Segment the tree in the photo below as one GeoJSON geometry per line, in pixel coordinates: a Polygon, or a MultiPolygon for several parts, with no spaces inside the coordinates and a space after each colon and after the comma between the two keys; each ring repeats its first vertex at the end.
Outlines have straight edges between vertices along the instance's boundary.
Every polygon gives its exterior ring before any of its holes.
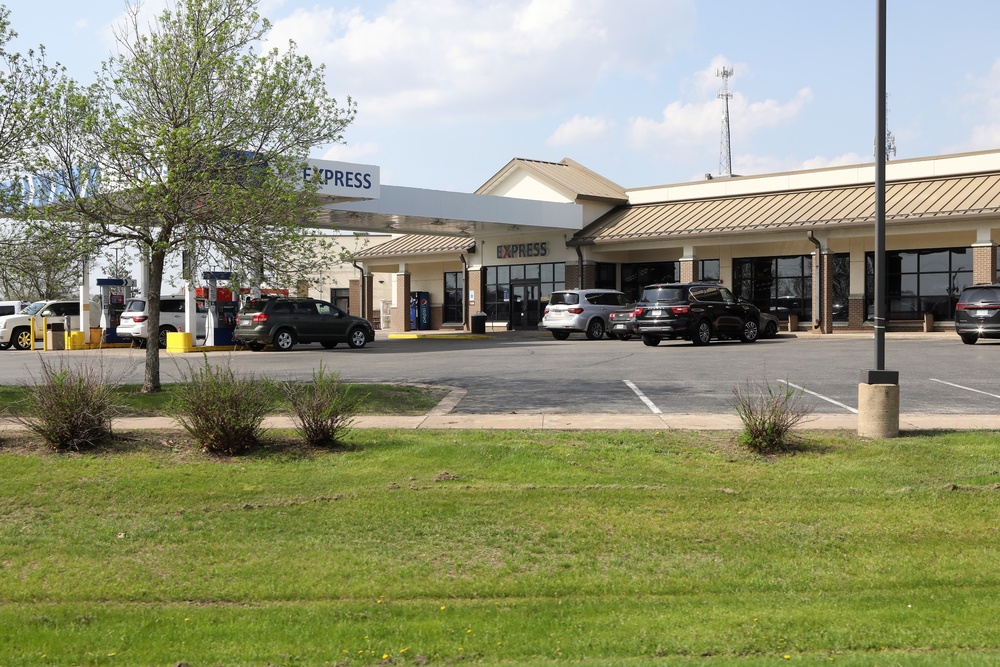
{"type": "Polygon", "coordinates": [[[8,51],[7,46],[16,36],[10,24],[8,8],[0,4],[0,217],[8,219],[0,222],[0,290],[6,297],[28,299],[55,297],[64,297],[78,281],[72,278],[79,264],[78,254],[63,237],[50,238],[10,221],[24,215],[28,208],[31,190],[24,163],[33,137],[32,131],[45,109],[44,100],[48,89],[61,72],[59,66],[51,67],[46,64],[44,47],[29,51],[24,55],[8,51]]]}
{"type": "MultiPolygon", "coordinates": [[[[257,0],[179,0],[144,31],[139,20],[138,4],[128,4],[127,20],[116,32],[118,53],[104,63],[95,83],[85,88],[63,76],[49,97],[46,118],[39,126],[35,172],[52,181],[44,218],[74,222],[74,241],[92,250],[114,243],[136,248],[148,259],[148,294],[151,339],[159,324],[159,301],[166,260],[184,251],[209,252],[227,267],[243,268],[257,281],[276,276],[291,280],[315,271],[323,258],[301,239],[317,211],[316,184],[302,182],[304,162],[311,148],[343,140],[342,133],[356,115],[351,98],[342,108],[326,93],[323,66],[316,67],[290,43],[286,50],[255,51],[271,25],[256,12],[257,0]]],[[[160,391],[159,351],[156,345],[147,345],[143,392],[160,391]]]]}

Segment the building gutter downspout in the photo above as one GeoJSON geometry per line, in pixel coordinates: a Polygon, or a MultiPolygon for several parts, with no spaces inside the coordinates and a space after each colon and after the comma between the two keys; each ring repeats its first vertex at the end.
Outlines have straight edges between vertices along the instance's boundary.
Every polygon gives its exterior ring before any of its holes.
{"type": "Polygon", "coordinates": [[[583,289],[583,283],[584,261],[582,252],[579,245],[573,245],[574,248],[577,254],[578,258],[578,282],[577,289],[583,289]]]}
{"type": "Polygon", "coordinates": [[[817,256],[817,277],[818,283],[817,288],[818,306],[814,308],[814,319],[815,325],[822,333],[823,329],[824,303],[824,284],[823,268],[822,247],[820,241],[816,239],[812,230],[807,230],[807,238],[815,245],[817,256]]]}
{"type": "Polygon", "coordinates": [[[358,269],[361,275],[360,280],[360,296],[359,313],[362,318],[369,319],[366,315],[365,310],[366,303],[365,298],[365,273],[363,267],[359,266],[356,262],[352,260],[352,265],[357,269],[358,269]]]}

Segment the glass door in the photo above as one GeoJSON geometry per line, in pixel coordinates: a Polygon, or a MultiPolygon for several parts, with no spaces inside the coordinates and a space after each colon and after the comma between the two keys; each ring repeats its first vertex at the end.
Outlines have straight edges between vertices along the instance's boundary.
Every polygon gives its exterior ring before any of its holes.
{"type": "Polygon", "coordinates": [[[536,329],[541,320],[540,305],[540,295],[541,291],[539,282],[512,282],[511,287],[510,315],[511,321],[511,328],[517,330],[536,329]]]}

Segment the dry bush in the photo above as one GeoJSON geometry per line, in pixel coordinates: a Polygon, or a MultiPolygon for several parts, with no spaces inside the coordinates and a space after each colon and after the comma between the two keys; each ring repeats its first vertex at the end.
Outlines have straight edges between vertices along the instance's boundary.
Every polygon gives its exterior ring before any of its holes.
{"type": "Polygon", "coordinates": [[[311,383],[299,383],[287,382],[282,385],[283,394],[291,406],[293,418],[296,423],[298,432],[309,445],[324,447],[338,444],[349,431],[350,426],[358,411],[359,403],[363,397],[355,395],[352,384],[342,384],[339,372],[327,371],[321,364],[318,370],[314,371],[311,383]]]}
{"type": "Polygon", "coordinates": [[[814,409],[812,404],[803,403],[804,392],[793,388],[787,383],[782,383],[780,390],[772,387],[768,381],[754,384],[748,379],[741,385],[736,385],[733,390],[735,399],[734,405],[743,425],[743,429],[738,438],[741,445],[757,453],[765,454],[786,451],[792,446],[790,433],[793,428],[810,417],[814,409]]]}

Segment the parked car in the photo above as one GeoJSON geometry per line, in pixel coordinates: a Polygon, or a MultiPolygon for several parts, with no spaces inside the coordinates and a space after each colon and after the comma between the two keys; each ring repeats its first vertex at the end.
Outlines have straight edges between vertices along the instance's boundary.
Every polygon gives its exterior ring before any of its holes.
{"type": "Polygon", "coordinates": [[[608,325],[611,313],[627,306],[627,297],[620,291],[608,289],[573,289],[552,292],[542,318],[541,327],[549,330],[556,340],[566,340],[572,332],[583,332],[588,339],[595,340],[602,338],[606,334],[612,338],[608,325]]]}
{"type": "Polygon", "coordinates": [[[261,298],[248,300],[240,311],[233,339],[256,351],[262,350],[268,344],[281,351],[290,350],[296,344],[318,342],[325,348],[335,348],[338,343],[345,342],[352,348],[361,348],[375,339],[374,327],[368,320],[350,315],[328,302],[309,298],[261,298]]]}
{"type": "Polygon", "coordinates": [[[0,301],[0,316],[4,316],[17,314],[22,310],[29,305],[27,302],[14,300],[12,301],[0,301]]]}
{"type": "Polygon", "coordinates": [[[637,334],[635,330],[635,306],[617,310],[612,312],[609,317],[609,335],[623,341],[627,341],[637,334]]]}
{"type": "Polygon", "coordinates": [[[760,312],[760,337],[767,339],[770,339],[776,337],[779,329],[779,319],[774,315],[767,312],[760,312]]]}
{"type": "Polygon", "coordinates": [[[739,300],[726,288],[714,283],[671,283],[650,285],[643,290],[642,298],[635,311],[637,331],[646,345],[655,346],[664,338],[671,339],[681,338],[692,341],[696,345],[705,345],[712,339],[738,339],[742,342],[751,343],[756,341],[760,333],[760,311],[751,303],[739,300]]]}
{"type": "Polygon", "coordinates": [[[955,328],[963,343],[971,345],[976,343],[979,338],[1000,338],[1000,284],[982,284],[966,287],[962,292],[957,303],[954,318],[955,328]]]}
{"type": "MultiPolygon", "coordinates": [[[[149,313],[146,298],[133,298],[127,302],[115,331],[116,335],[131,342],[133,346],[141,346],[146,344],[148,337],[148,325],[149,313]]],[[[183,295],[161,296],[158,334],[157,338],[160,349],[166,347],[168,333],[183,332],[185,324],[185,303],[183,295]]],[[[195,339],[204,339],[207,314],[207,308],[202,300],[196,300],[196,324],[195,339]]]]}
{"type": "MultiPolygon", "coordinates": [[[[51,324],[58,322],[63,325],[64,331],[79,331],[81,325],[80,302],[68,300],[48,300],[34,302],[17,314],[0,317],[0,349],[6,349],[12,346],[20,350],[33,349],[35,342],[44,339],[46,320],[51,324]],[[30,325],[34,317],[34,331],[30,325]]],[[[89,303],[89,327],[99,326],[100,310],[98,303],[89,303]]]]}

